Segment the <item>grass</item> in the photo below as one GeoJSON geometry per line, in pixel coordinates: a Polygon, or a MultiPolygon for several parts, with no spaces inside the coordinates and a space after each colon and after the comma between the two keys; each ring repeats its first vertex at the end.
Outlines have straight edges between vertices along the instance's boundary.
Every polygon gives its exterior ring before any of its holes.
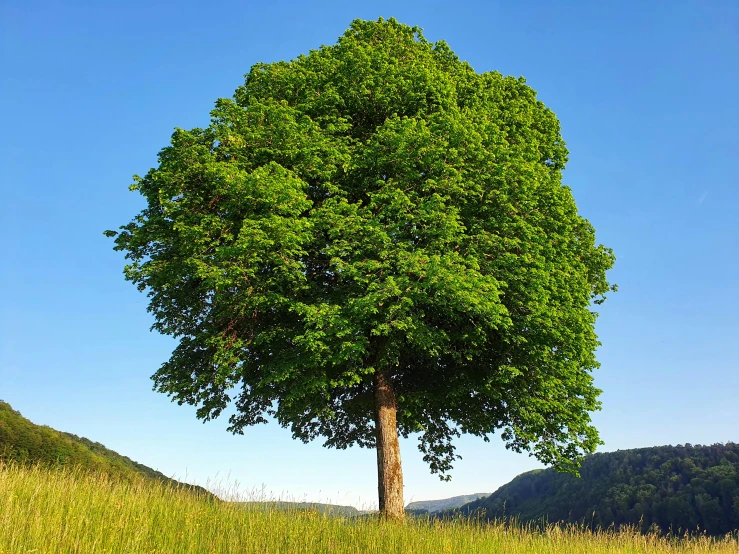
{"type": "Polygon", "coordinates": [[[645,536],[630,530],[594,532],[584,529],[550,527],[543,532],[497,524],[480,524],[462,521],[433,523],[411,520],[404,524],[385,523],[374,518],[347,519],[304,510],[291,512],[239,505],[235,503],[209,500],[205,496],[142,479],[128,482],[71,469],[53,470],[0,463],[0,554],[118,553],[122,554],[239,553],[271,554],[346,553],[504,553],[508,554],[693,553],[713,552],[739,554],[739,540],[736,536],[718,540],[705,537],[686,538],[645,536]]]}

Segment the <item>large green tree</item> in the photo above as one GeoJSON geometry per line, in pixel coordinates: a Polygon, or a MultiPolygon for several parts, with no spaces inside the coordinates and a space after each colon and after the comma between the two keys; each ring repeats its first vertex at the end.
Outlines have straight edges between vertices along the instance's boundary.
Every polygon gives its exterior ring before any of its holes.
{"type": "Polygon", "coordinates": [[[234,400],[229,430],[236,433],[271,416],[305,442],[321,436],[328,447],[370,446],[377,450],[380,509],[390,518],[403,517],[403,487],[398,437],[419,433],[419,447],[431,469],[445,479],[455,457],[452,441],[462,432],[487,438],[498,429],[510,449],[530,452],[544,463],[570,470],[600,442],[588,414],[599,406],[590,371],[597,366],[594,303],[600,303],[611,288],[605,277],[614,260],[611,250],[596,244],[592,225],[578,214],[570,189],[560,183],[567,152],[556,117],[521,79],[476,72],[443,42],[429,43],[418,28],[383,19],[354,22],[338,42],[285,62],[254,65],[232,99],[218,99],[207,129],[177,130],[159,156],[159,165],[133,184],[149,205],[119,232],[107,231],[129,260],[124,275],[149,295],[155,330],[178,338],[178,346],[153,377],[155,389],[196,407],[199,419],[214,419],[234,400]]]}

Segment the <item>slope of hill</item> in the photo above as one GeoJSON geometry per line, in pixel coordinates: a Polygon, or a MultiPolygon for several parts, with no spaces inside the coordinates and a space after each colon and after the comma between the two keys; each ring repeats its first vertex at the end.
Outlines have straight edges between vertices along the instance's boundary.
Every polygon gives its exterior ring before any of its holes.
{"type": "Polygon", "coordinates": [[[595,454],[587,458],[582,465],[579,478],[550,469],[527,472],[517,477],[488,497],[463,506],[456,513],[483,515],[488,518],[517,517],[523,522],[546,520],[550,522],[582,522],[602,527],[628,524],[640,527],[643,531],[659,528],[662,532],[683,530],[706,532],[710,535],[720,535],[739,529],[739,444],[729,443],[709,446],[692,445],[664,446],[595,454]]]}
{"type": "Polygon", "coordinates": [[[185,487],[212,497],[212,494],[202,487],[180,483],[155,470],[119,454],[98,443],[69,433],[61,432],[47,426],[39,426],[26,419],[6,402],[0,400],[0,460],[17,462],[25,465],[38,463],[47,466],[77,466],[91,471],[104,473],[121,478],[132,478],[140,476],[177,486],[185,487]]]}
{"type": "Polygon", "coordinates": [[[268,510],[287,511],[310,511],[320,513],[320,514],[347,517],[358,517],[365,513],[352,506],[347,506],[309,502],[264,501],[263,501],[252,501],[248,502],[236,502],[235,504],[242,505],[246,507],[261,507],[268,510]]]}
{"type": "Polygon", "coordinates": [[[419,513],[424,512],[432,513],[450,509],[457,508],[481,498],[489,496],[490,493],[474,493],[476,494],[462,495],[444,499],[420,501],[415,501],[410,503],[406,506],[406,510],[419,513]]]}

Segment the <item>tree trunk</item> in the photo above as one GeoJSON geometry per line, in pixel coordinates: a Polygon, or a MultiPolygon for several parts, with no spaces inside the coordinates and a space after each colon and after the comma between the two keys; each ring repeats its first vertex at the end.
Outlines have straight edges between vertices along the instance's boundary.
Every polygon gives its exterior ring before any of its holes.
{"type": "Polygon", "coordinates": [[[374,379],[376,446],[378,473],[379,509],[383,517],[392,520],[403,520],[405,516],[403,497],[403,482],[399,442],[397,429],[396,414],[397,407],[395,394],[389,377],[385,371],[376,370],[374,379]]]}

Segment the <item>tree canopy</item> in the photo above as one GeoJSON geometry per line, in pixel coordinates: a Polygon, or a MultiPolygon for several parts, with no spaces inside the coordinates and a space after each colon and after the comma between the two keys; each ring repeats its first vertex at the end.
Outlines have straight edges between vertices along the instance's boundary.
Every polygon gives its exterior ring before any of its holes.
{"type": "Polygon", "coordinates": [[[338,42],[288,61],[255,64],[232,98],[217,100],[209,127],[175,131],[170,144],[159,153],[159,164],[131,186],[145,197],[148,206],[118,232],[108,231],[128,260],[124,276],[149,295],[155,330],[179,339],[178,347],[153,377],[156,388],[180,403],[196,405],[199,419],[215,418],[234,401],[229,430],[237,433],[272,416],[303,442],[321,437],[327,447],[377,446],[378,401],[396,414],[398,434],[419,433],[419,446],[432,471],[446,478],[455,458],[453,440],[462,432],[486,437],[500,429],[509,448],[530,452],[545,463],[572,470],[581,455],[593,451],[600,440],[587,414],[599,406],[590,371],[597,366],[594,303],[600,303],[611,288],[605,274],[615,261],[611,250],[596,243],[593,226],[579,214],[570,189],[560,182],[568,154],[557,119],[524,81],[494,72],[478,74],[443,42],[429,43],[418,28],[383,19],[354,22],[338,42]]]}

